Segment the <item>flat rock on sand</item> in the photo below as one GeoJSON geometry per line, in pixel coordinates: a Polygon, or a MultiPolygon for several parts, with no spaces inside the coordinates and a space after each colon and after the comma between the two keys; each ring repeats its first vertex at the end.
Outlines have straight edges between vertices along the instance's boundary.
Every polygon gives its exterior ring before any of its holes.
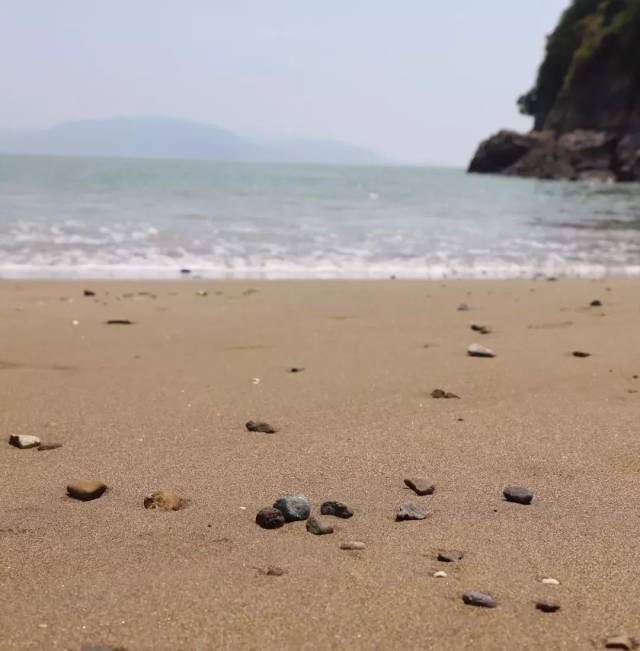
{"type": "Polygon", "coordinates": [[[527,505],[531,504],[534,496],[532,491],[527,488],[520,486],[507,486],[503,491],[503,495],[506,501],[527,505]]]}
{"type": "Polygon", "coordinates": [[[435,489],[435,484],[425,479],[419,478],[408,478],[404,480],[405,485],[412,490],[418,495],[421,496],[430,495],[434,493],[435,489]]]}
{"type": "Polygon", "coordinates": [[[107,486],[104,482],[96,480],[79,480],[69,484],[67,487],[67,492],[69,496],[82,501],[89,501],[101,497],[107,489],[107,486]]]}
{"type": "Polygon", "coordinates": [[[463,559],[464,555],[463,552],[455,550],[450,550],[448,551],[442,551],[438,553],[437,557],[437,561],[450,563],[457,562],[463,559]]]}
{"type": "Polygon", "coordinates": [[[440,389],[434,389],[430,394],[432,398],[437,399],[459,399],[459,395],[440,389]]]}
{"type": "Polygon", "coordinates": [[[351,518],[354,513],[352,509],[344,503],[337,501],[326,501],[322,503],[320,511],[322,515],[329,515],[345,519],[351,518]]]}
{"type": "Polygon", "coordinates": [[[465,592],[462,596],[463,602],[468,605],[487,608],[495,608],[497,605],[495,598],[488,594],[471,590],[470,592],[465,592]]]}
{"type": "Polygon", "coordinates": [[[252,432],[269,433],[269,434],[276,433],[276,429],[269,424],[265,422],[261,421],[255,421],[251,420],[246,423],[247,430],[252,432]]]}
{"type": "Polygon", "coordinates": [[[400,521],[423,520],[427,518],[428,514],[420,509],[412,503],[404,503],[398,511],[396,515],[396,521],[400,521]]]}
{"type": "Polygon", "coordinates": [[[366,547],[365,543],[358,541],[348,541],[340,543],[339,547],[343,550],[347,550],[360,551],[365,549],[366,547]]]}
{"type": "Polygon", "coordinates": [[[629,651],[638,648],[638,644],[636,640],[632,638],[625,634],[621,635],[613,636],[607,638],[604,644],[605,648],[610,649],[621,649],[629,651]]]}
{"type": "Polygon", "coordinates": [[[26,449],[36,447],[40,445],[40,440],[37,436],[27,435],[11,435],[9,438],[9,444],[15,447],[22,449],[26,449]]]}
{"type": "Polygon", "coordinates": [[[313,516],[310,516],[306,522],[306,527],[307,531],[315,535],[323,535],[330,534],[334,532],[333,526],[324,521],[313,516]]]}
{"type": "Polygon", "coordinates": [[[143,504],[146,509],[158,509],[166,511],[176,511],[180,509],[184,506],[184,502],[174,491],[166,490],[159,490],[144,498],[143,504]]]}
{"type": "Polygon", "coordinates": [[[468,355],[472,357],[491,358],[495,357],[496,353],[492,350],[479,344],[475,343],[469,346],[467,350],[468,355]]]}

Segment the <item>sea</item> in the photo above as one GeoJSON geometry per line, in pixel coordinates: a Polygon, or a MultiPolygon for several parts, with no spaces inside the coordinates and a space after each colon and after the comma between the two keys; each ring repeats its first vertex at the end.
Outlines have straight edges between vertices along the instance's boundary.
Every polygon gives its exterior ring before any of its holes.
{"type": "Polygon", "coordinates": [[[0,156],[0,278],[173,278],[187,268],[193,275],[209,278],[528,278],[540,276],[569,276],[640,275],[640,185],[558,182],[465,174],[464,170],[421,166],[339,166],[225,163],[204,161],[0,156]]]}

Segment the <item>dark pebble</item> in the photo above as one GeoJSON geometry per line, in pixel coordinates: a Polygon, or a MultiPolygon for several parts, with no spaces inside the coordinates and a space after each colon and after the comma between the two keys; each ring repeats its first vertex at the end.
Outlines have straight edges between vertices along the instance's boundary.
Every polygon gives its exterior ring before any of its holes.
{"type": "Polygon", "coordinates": [[[497,604],[496,600],[490,595],[480,592],[472,591],[470,592],[465,592],[462,597],[464,603],[468,605],[489,608],[495,608],[497,604]]]}
{"type": "Polygon", "coordinates": [[[535,607],[542,612],[547,613],[552,613],[557,611],[560,609],[560,605],[558,603],[545,600],[541,600],[536,602],[535,607]]]}
{"type": "Polygon", "coordinates": [[[434,493],[435,489],[435,484],[424,479],[414,478],[409,479],[405,479],[404,482],[407,487],[414,491],[417,495],[421,496],[430,495],[434,493]]]}
{"type": "Polygon", "coordinates": [[[486,326],[475,324],[470,325],[471,329],[471,330],[479,333],[484,335],[489,334],[491,333],[491,329],[486,326]]]}
{"type": "Polygon", "coordinates": [[[506,500],[510,502],[513,502],[525,505],[529,505],[533,499],[533,494],[528,488],[517,486],[508,486],[503,491],[503,495],[506,500]]]}
{"type": "Polygon", "coordinates": [[[459,399],[459,396],[453,393],[445,391],[441,389],[434,389],[430,394],[432,398],[437,399],[459,399]]]}
{"type": "Polygon", "coordinates": [[[411,503],[406,503],[401,506],[396,515],[396,521],[400,521],[423,520],[429,515],[411,503]]]}
{"type": "Polygon", "coordinates": [[[271,434],[277,432],[272,426],[265,422],[259,421],[253,421],[251,420],[246,423],[247,430],[254,432],[268,433],[271,434]]]}
{"type": "Polygon", "coordinates": [[[92,297],[96,295],[96,294],[94,291],[90,290],[85,290],[84,289],[83,294],[85,297],[92,297]]]}
{"type": "Polygon", "coordinates": [[[289,373],[299,373],[305,370],[304,367],[297,367],[293,366],[295,367],[290,367],[288,370],[289,373]]]}
{"type": "Polygon", "coordinates": [[[130,325],[133,323],[131,320],[125,319],[111,319],[106,321],[106,324],[111,325],[130,325]]]}
{"type": "Polygon", "coordinates": [[[591,356],[591,354],[587,352],[579,351],[573,351],[572,355],[575,357],[580,358],[586,358],[590,356],[591,356]]]}
{"type": "Polygon", "coordinates": [[[279,510],[271,507],[261,509],[256,516],[256,523],[261,527],[267,529],[274,529],[282,527],[285,523],[285,519],[283,514],[279,510]]]}
{"type": "Polygon", "coordinates": [[[183,274],[190,274],[191,272],[191,270],[187,268],[182,268],[181,270],[180,268],[180,273],[183,274]]]}
{"type": "Polygon", "coordinates": [[[601,301],[596,299],[596,300],[591,301],[590,306],[594,307],[598,307],[602,306],[602,302],[601,301]]]}
{"type": "Polygon", "coordinates": [[[351,518],[354,513],[352,509],[342,502],[334,501],[326,501],[321,505],[321,509],[320,511],[322,515],[329,515],[345,519],[351,518]]]}
{"type": "Polygon", "coordinates": [[[450,563],[457,562],[463,559],[464,555],[461,551],[452,550],[448,551],[439,552],[437,556],[437,560],[441,562],[445,562],[450,563]]]}

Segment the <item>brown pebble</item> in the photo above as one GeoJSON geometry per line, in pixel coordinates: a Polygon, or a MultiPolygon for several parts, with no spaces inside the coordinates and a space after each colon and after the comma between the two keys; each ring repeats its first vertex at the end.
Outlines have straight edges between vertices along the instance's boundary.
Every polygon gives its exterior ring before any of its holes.
{"type": "Polygon", "coordinates": [[[441,389],[434,389],[431,393],[431,397],[435,399],[459,399],[459,396],[453,393],[445,391],[441,389]]]}
{"type": "Polygon", "coordinates": [[[106,321],[107,326],[108,325],[130,325],[134,323],[130,320],[126,319],[110,319],[106,321]]]}
{"type": "Polygon", "coordinates": [[[591,354],[587,352],[581,351],[573,351],[572,355],[575,357],[580,358],[586,358],[590,356],[591,356],[591,354]]]}
{"type": "Polygon", "coordinates": [[[276,432],[276,429],[266,422],[249,420],[246,424],[246,427],[248,431],[254,432],[267,433],[271,434],[276,432]]]}
{"type": "Polygon", "coordinates": [[[558,611],[560,608],[560,604],[556,602],[545,600],[540,600],[535,603],[535,607],[542,612],[547,613],[552,613],[558,611]]]}
{"type": "Polygon", "coordinates": [[[158,509],[168,511],[176,511],[180,509],[184,506],[184,502],[174,491],[166,490],[161,490],[157,491],[154,491],[151,495],[144,498],[143,503],[145,509],[158,509]]]}
{"type": "Polygon", "coordinates": [[[106,484],[101,481],[95,480],[79,480],[72,483],[67,486],[67,492],[69,496],[82,501],[88,501],[99,498],[107,489],[106,484]]]}
{"type": "Polygon", "coordinates": [[[416,493],[416,494],[421,496],[430,495],[434,493],[435,489],[435,484],[425,479],[416,478],[404,479],[404,484],[416,493]]]}
{"type": "Polygon", "coordinates": [[[267,576],[281,576],[287,573],[287,571],[279,567],[275,566],[270,566],[263,572],[267,576]]]}

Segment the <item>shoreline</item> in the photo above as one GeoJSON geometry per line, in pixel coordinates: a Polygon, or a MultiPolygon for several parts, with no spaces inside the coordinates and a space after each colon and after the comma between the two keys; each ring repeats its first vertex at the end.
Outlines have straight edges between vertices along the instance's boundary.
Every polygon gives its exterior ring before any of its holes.
{"type": "Polygon", "coordinates": [[[638,477],[640,397],[640,279],[478,280],[214,280],[189,277],[173,280],[0,281],[0,392],[2,396],[0,456],[0,574],[8,600],[0,616],[4,650],[75,649],[94,643],[137,650],[271,648],[548,649],[601,648],[606,637],[623,633],[640,638],[640,591],[634,573],[640,554],[633,541],[638,477]],[[307,494],[314,515],[324,500],[341,500],[355,511],[349,520],[331,519],[335,533],[315,537],[299,521],[270,532],[255,525],[256,513],[285,494],[307,494]],[[104,480],[109,489],[98,499],[83,503],[66,497],[65,486],[76,479],[104,480]],[[188,505],[175,513],[144,509],[144,496],[159,489],[174,490],[188,505]],[[8,446],[9,434],[34,435],[63,447],[42,452],[8,446]],[[501,490],[512,484],[528,487],[535,495],[529,506],[504,501],[501,490]],[[395,522],[395,512],[407,501],[431,513],[425,521],[395,522]],[[487,592],[497,599],[496,609],[475,608],[462,602],[466,591],[487,592]],[[435,482],[435,494],[417,497],[403,483],[413,476],[435,482]],[[474,342],[495,350],[495,359],[470,358],[465,351],[474,342]],[[264,420],[276,427],[275,435],[246,431],[248,420],[264,420]],[[461,550],[465,557],[449,564],[436,560],[441,550],[461,550]],[[542,613],[534,607],[540,598],[560,602],[559,612],[542,613]],[[366,543],[363,551],[344,551],[338,545],[353,540],[366,543]],[[433,399],[435,388],[458,395],[459,399],[433,399]],[[490,335],[471,331],[470,324],[489,326],[490,335]],[[109,319],[130,320],[131,325],[106,325],[109,319]],[[272,566],[285,570],[281,576],[264,574],[272,566]],[[557,587],[540,582],[549,577],[559,580],[557,587]],[[572,351],[587,351],[591,357],[575,358],[572,351]]]}

